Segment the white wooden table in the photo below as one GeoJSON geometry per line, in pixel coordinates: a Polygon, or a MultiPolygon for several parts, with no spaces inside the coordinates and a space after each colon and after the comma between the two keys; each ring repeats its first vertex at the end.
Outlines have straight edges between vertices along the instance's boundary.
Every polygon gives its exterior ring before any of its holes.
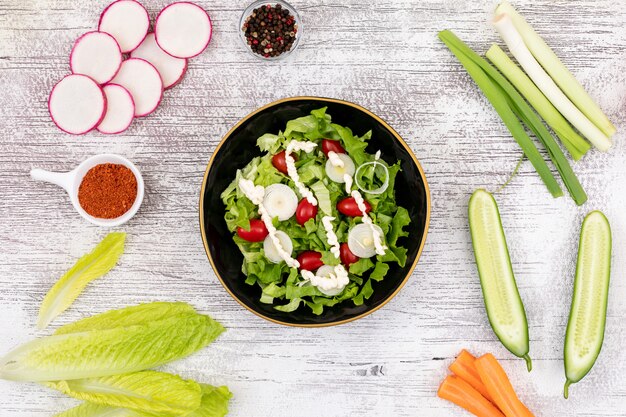
{"type": "MultiPolygon", "coordinates": [[[[54,128],[45,105],[51,86],[68,72],[68,55],[74,39],[94,27],[108,0],[1,0],[0,5],[0,354],[43,333],[35,330],[36,313],[44,293],[78,257],[95,245],[107,232],[85,222],[73,210],[60,189],[29,180],[32,166],[67,171],[89,156],[103,152],[121,153],[136,162],[144,174],[148,194],[136,218],[120,230],[128,231],[127,252],[107,278],[95,281],[55,325],[114,308],[156,300],[186,300],[221,321],[229,330],[212,346],[165,369],[212,384],[227,384],[234,393],[232,417],[460,416],[466,413],[434,396],[450,361],[462,347],[478,353],[493,352],[502,360],[523,400],[540,416],[626,416],[626,316],[625,251],[626,213],[626,2],[622,0],[518,0],[516,4],[600,103],[621,131],[608,155],[593,151],[574,167],[588,193],[590,202],[579,208],[568,198],[552,199],[528,162],[507,189],[497,195],[520,289],[529,317],[534,370],[531,374],[497,342],[487,322],[471,249],[466,214],[468,196],[478,186],[494,190],[507,179],[521,153],[498,117],[447,49],[435,38],[438,31],[449,27],[480,52],[499,39],[488,23],[492,1],[438,0],[331,0],[293,1],[304,21],[304,40],[290,60],[272,64],[257,60],[242,49],[236,27],[245,0],[199,1],[211,14],[216,32],[207,52],[191,61],[187,76],[177,88],[166,92],[162,105],[153,115],[136,121],[124,135],[104,137],[95,133],[76,138],[54,128]],[[338,327],[319,329],[288,328],[271,324],[244,310],[223,291],[206,258],[199,233],[198,198],[204,167],[221,137],[241,116],[275,99],[296,95],[315,95],[348,99],[369,108],[388,121],[406,139],[425,168],[432,192],[433,216],[424,253],[410,282],[394,300],[372,316],[338,327]],[[615,243],[606,339],[599,360],[586,379],[572,388],[570,401],[562,400],[562,347],[569,306],[580,222],[591,209],[602,209],[612,222],[615,243]]],[[[75,401],[36,385],[0,381],[0,416],[48,416],[74,405],[75,401]]],[[[145,1],[153,17],[168,1],[145,1]]]]}

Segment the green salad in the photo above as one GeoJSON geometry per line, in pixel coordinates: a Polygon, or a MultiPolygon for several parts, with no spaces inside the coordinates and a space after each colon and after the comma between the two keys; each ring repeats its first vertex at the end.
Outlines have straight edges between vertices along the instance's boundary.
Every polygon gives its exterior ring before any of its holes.
{"type": "Polygon", "coordinates": [[[235,178],[220,196],[226,208],[225,221],[243,257],[242,269],[248,285],[258,285],[262,290],[260,301],[274,306],[277,311],[292,312],[305,304],[316,315],[322,314],[324,308],[348,301],[360,306],[376,289],[375,281],[383,281],[393,262],[403,268],[407,259],[407,249],[402,246],[402,238],[409,235],[404,229],[411,221],[408,211],[395,203],[395,178],[400,169],[400,161],[388,166],[379,153],[373,154],[366,152],[371,131],[360,137],[354,135],[349,128],[332,123],[325,107],[312,111],[310,115],[288,121],[284,130],[277,134],[267,133],[257,139],[257,145],[266,155],[253,158],[244,168],[237,171],[235,178]]]}

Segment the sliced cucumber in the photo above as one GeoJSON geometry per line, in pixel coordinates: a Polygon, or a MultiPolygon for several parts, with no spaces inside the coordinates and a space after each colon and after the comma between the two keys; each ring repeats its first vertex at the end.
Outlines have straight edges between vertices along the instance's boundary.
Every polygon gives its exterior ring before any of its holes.
{"type": "Polygon", "coordinates": [[[496,335],[504,346],[515,355],[525,359],[529,371],[533,368],[529,354],[529,338],[526,314],[515,280],[500,216],[496,202],[492,195],[485,190],[479,189],[474,192],[469,202],[469,223],[473,246],[488,318],[496,335]]]}
{"type": "Polygon", "coordinates": [[[603,342],[605,326],[610,276],[612,243],[610,224],[606,218],[600,211],[593,211],[586,216],[581,229],[573,297],[566,334],[564,354],[565,373],[567,379],[564,389],[564,396],[568,399],[568,391],[571,384],[578,382],[591,370],[600,352],[603,342]]]}

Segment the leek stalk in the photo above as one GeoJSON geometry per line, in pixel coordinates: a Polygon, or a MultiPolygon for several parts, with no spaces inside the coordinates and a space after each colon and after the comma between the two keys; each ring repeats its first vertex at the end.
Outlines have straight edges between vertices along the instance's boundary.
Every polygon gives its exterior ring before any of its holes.
{"type": "Polygon", "coordinates": [[[533,56],[524,42],[520,34],[515,27],[511,18],[508,14],[503,13],[496,16],[493,21],[494,25],[507,45],[510,51],[528,75],[538,87],[566,119],[575,127],[595,146],[602,151],[607,151],[611,146],[611,141],[604,133],[581,112],[558,87],[533,56]]]}
{"type": "Polygon", "coordinates": [[[508,56],[498,45],[493,44],[486,54],[486,56],[508,79],[554,131],[575,160],[579,160],[590,148],[589,143],[582,138],[571,126],[568,121],[564,118],[532,81],[508,56]]]}
{"type": "Polygon", "coordinates": [[[496,9],[496,15],[507,14],[511,17],[514,25],[521,35],[526,45],[532,54],[574,104],[584,113],[586,117],[604,133],[609,138],[614,135],[616,131],[615,127],[570,71],[566,67],[546,43],[517,11],[507,1],[503,1],[496,9]]]}

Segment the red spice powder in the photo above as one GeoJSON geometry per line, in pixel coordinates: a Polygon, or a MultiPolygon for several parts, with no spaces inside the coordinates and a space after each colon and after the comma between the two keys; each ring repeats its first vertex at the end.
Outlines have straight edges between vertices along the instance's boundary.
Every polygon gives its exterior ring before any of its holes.
{"type": "Polygon", "coordinates": [[[84,177],[79,187],[78,195],[78,199],[81,206],[87,213],[96,218],[111,219],[119,217],[125,213],[132,207],[137,195],[137,179],[129,168],[123,165],[106,163],[98,165],[90,169],[84,177]]]}

